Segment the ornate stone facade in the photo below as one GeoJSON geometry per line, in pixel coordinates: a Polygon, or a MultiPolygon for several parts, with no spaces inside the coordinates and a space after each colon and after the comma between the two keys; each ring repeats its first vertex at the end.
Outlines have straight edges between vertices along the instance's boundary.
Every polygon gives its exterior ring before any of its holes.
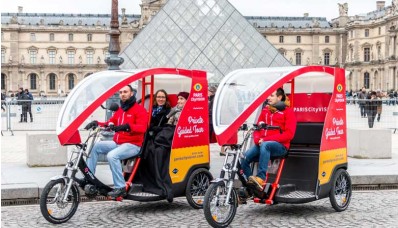
{"type": "MultiPolygon", "coordinates": [[[[384,90],[398,89],[398,39],[398,2],[394,0],[391,6],[385,6],[385,1],[377,1],[375,11],[354,16],[349,16],[348,3],[340,4],[335,8],[339,16],[329,22],[323,17],[309,17],[307,13],[302,17],[245,17],[249,22],[265,37],[294,65],[310,65],[317,64],[343,67],[351,72],[347,79],[347,89],[357,90],[364,86],[370,89],[380,89],[384,90]]],[[[110,22],[110,14],[47,14],[23,13],[21,8],[19,13],[2,13],[1,38],[2,63],[1,72],[2,76],[1,89],[8,93],[15,92],[20,87],[28,88],[36,95],[41,91],[51,97],[68,93],[72,87],[89,74],[106,69],[105,59],[108,53],[110,22]]],[[[168,0],[142,0],[141,9],[141,15],[127,15],[124,8],[119,18],[120,26],[120,44],[122,51],[168,0]]]]}

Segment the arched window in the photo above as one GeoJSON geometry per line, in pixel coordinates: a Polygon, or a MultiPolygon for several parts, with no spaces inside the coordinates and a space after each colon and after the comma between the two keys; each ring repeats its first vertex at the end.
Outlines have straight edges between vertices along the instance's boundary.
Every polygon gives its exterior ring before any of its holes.
{"type": "Polygon", "coordinates": [[[6,76],[5,74],[1,73],[1,90],[5,90],[6,76]]]}
{"type": "Polygon", "coordinates": [[[71,90],[74,88],[75,80],[74,74],[70,73],[69,75],[68,73],[68,89],[71,90]]]}
{"type": "Polygon", "coordinates": [[[56,88],[56,75],[54,73],[50,73],[49,76],[49,81],[48,79],[49,83],[49,89],[51,90],[55,90],[56,88]]]}
{"type": "Polygon", "coordinates": [[[37,76],[38,78],[37,74],[33,73],[32,72],[29,76],[30,84],[30,89],[32,90],[36,90],[37,88],[37,76]]]}
{"type": "Polygon", "coordinates": [[[367,89],[369,89],[370,81],[370,77],[368,72],[365,72],[364,75],[364,87],[367,89]]]}

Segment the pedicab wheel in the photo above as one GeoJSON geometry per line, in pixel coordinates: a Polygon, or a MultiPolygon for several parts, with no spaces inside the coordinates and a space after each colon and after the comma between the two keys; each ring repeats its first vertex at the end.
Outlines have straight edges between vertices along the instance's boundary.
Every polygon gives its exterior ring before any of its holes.
{"type": "Polygon", "coordinates": [[[54,224],[60,224],[68,221],[75,213],[78,207],[80,201],[77,187],[74,185],[70,190],[66,202],[63,202],[63,200],[67,187],[63,179],[57,179],[49,182],[44,188],[41,195],[40,200],[40,206],[41,212],[45,219],[50,222],[54,224]]]}
{"type": "Polygon", "coordinates": [[[203,168],[200,168],[196,170],[191,174],[187,183],[186,190],[186,198],[189,204],[195,209],[199,209],[203,208],[203,203],[205,194],[210,184],[210,181],[213,179],[211,174],[207,169],[203,168]]]}
{"type": "Polygon", "coordinates": [[[340,212],[346,210],[350,202],[352,191],[351,179],[347,171],[343,169],[339,169],[335,174],[332,181],[332,187],[329,196],[332,207],[338,212],[340,212]]]}
{"type": "Polygon", "coordinates": [[[223,182],[218,182],[216,183],[212,183],[208,189],[205,196],[204,201],[204,214],[207,221],[212,227],[227,227],[233,220],[235,216],[238,205],[238,201],[237,196],[235,189],[232,189],[231,195],[229,201],[230,202],[225,202],[227,197],[228,190],[223,182]]]}

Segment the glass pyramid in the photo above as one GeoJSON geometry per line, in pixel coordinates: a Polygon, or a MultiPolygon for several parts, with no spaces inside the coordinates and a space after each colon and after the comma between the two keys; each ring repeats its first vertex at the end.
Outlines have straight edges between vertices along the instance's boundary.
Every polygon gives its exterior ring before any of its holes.
{"type": "Polygon", "coordinates": [[[169,0],[150,22],[128,46],[119,55],[125,59],[121,69],[149,68],[154,67],[173,67],[205,70],[215,75],[210,82],[216,83],[220,81],[223,76],[236,69],[246,68],[290,66],[290,62],[286,59],[226,0],[169,0]]]}

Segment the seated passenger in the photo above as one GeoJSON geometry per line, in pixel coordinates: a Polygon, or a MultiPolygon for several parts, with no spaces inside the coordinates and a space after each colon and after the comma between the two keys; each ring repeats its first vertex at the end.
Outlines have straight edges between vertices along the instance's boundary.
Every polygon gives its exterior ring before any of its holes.
{"type": "Polygon", "coordinates": [[[121,160],[129,158],[138,155],[141,146],[144,139],[144,135],[146,131],[148,123],[148,114],[144,107],[136,103],[135,92],[131,86],[127,85],[122,88],[119,92],[121,106],[113,115],[108,122],[102,123],[97,121],[93,121],[86,126],[85,129],[95,128],[99,125],[103,126],[107,125],[116,132],[113,138],[113,141],[98,141],[93,147],[90,156],[87,160],[87,165],[91,172],[95,173],[97,163],[99,154],[107,154],[107,158],[111,169],[114,185],[114,190],[108,193],[109,196],[114,197],[124,196],[126,194],[125,181],[122,172],[121,160]]]}
{"type": "Polygon", "coordinates": [[[248,183],[251,183],[255,185],[257,189],[261,191],[265,182],[268,163],[271,157],[285,156],[290,146],[290,142],[293,138],[296,130],[296,124],[297,124],[294,112],[289,106],[290,104],[282,88],[279,88],[268,97],[268,104],[262,111],[258,119],[258,123],[263,122],[266,124],[274,126],[279,126],[281,130],[275,129],[262,130],[254,132],[253,137],[255,145],[245,152],[244,157],[241,161],[242,168],[244,173],[248,179],[248,183]],[[258,165],[257,176],[252,176],[252,172],[250,167],[250,163],[258,160],[258,165]],[[285,102],[287,107],[282,111],[277,110],[274,106],[281,101],[285,102]]]}
{"type": "Polygon", "coordinates": [[[181,112],[186,103],[189,96],[189,93],[187,92],[179,92],[177,96],[178,99],[177,104],[174,108],[172,108],[170,112],[167,116],[168,119],[169,117],[168,124],[175,125],[178,123],[178,120],[181,114],[181,112]]]}
{"type": "Polygon", "coordinates": [[[171,107],[170,103],[168,99],[168,95],[166,91],[162,89],[160,89],[155,93],[153,105],[152,109],[151,126],[161,126],[167,123],[168,120],[167,115],[170,113],[171,107]]]}

